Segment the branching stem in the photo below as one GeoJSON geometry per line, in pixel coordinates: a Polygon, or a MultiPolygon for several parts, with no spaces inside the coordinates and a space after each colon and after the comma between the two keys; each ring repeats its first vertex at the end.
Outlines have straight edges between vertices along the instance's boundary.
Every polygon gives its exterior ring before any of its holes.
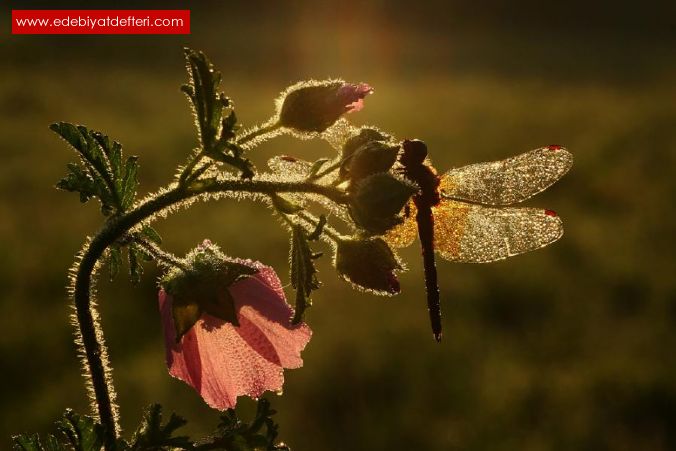
{"type": "Polygon", "coordinates": [[[179,268],[186,272],[191,271],[184,260],[170,253],[163,250],[156,244],[148,240],[136,236],[133,241],[142,248],[142,250],[158,262],[167,266],[171,266],[179,268]]]}
{"type": "Polygon", "coordinates": [[[245,146],[252,141],[259,137],[275,131],[281,127],[277,122],[270,122],[252,130],[240,136],[236,139],[236,143],[241,146],[245,146]]]}
{"type": "Polygon", "coordinates": [[[150,219],[155,215],[185,200],[211,193],[236,192],[271,194],[297,192],[319,194],[339,203],[345,202],[345,194],[336,188],[308,182],[276,182],[261,180],[210,180],[198,181],[187,186],[178,185],[171,189],[154,196],[127,213],[109,220],[104,227],[85,248],[75,276],[74,291],[73,295],[78,325],[80,330],[85,358],[94,393],[99,419],[104,428],[106,450],[114,449],[118,431],[111,395],[112,391],[112,380],[103,363],[102,354],[106,351],[102,334],[97,330],[91,301],[92,283],[92,275],[97,263],[109,246],[122,237],[142,221],[150,219]]]}

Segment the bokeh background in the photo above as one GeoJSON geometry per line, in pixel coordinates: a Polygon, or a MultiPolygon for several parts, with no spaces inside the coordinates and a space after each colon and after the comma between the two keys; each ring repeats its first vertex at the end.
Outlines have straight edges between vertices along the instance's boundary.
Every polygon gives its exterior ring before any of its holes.
{"type": "MultiPolygon", "coordinates": [[[[350,117],[356,124],[374,124],[401,137],[417,137],[427,141],[438,169],[507,157],[545,144],[563,143],[576,155],[574,168],[561,182],[527,204],[556,209],[566,222],[565,238],[544,250],[486,266],[439,263],[446,335],[440,346],[432,340],[427,319],[418,248],[402,252],[411,269],[402,276],[403,294],[385,300],[356,292],[339,280],[325,257],[320,263],[321,289],[307,317],[316,334],[304,354],[305,368],[287,372],[284,396],[271,396],[284,440],[298,450],[676,450],[676,291],[674,253],[676,118],[676,41],[673,3],[453,1],[291,2],[111,2],[14,2],[2,5],[0,71],[0,449],[9,447],[11,433],[48,430],[66,406],[85,413],[88,407],[68,321],[70,309],[65,292],[66,272],[86,235],[95,233],[102,221],[96,204],[81,205],[75,195],[52,188],[75,155],[46,128],[59,119],[86,124],[123,142],[127,152],[141,156],[141,192],[150,192],[165,183],[196,142],[191,117],[179,86],[185,79],[181,48],[185,44],[205,51],[223,73],[224,90],[235,100],[241,122],[251,125],[265,120],[272,112],[272,99],[286,86],[300,79],[334,77],[368,82],[376,88],[363,111],[350,117]],[[10,36],[9,8],[77,8],[86,6],[104,8],[191,8],[191,36],[10,36]]],[[[137,424],[144,406],[154,400],[190,419],[186,432],[206,433],[218,418],[189,387],[167,376],[156,299],[157,271],[151,263],[140,286],[134,287],[121,276],[113,285],[104,278],[100,285],[101,310],[119,394],[123,426],[128,432],[137,424]]],[[[262,205],[223,201],[195,207],[156,224],[168,249],[180,255],[208,236],[232,255],[258,259],[275,266],[286,284],[287,236],[262,205]]],[[[260,167],[275,152],[315,159],[331,152],[326,144],[279,138],[251,155],[260,167]]]]}

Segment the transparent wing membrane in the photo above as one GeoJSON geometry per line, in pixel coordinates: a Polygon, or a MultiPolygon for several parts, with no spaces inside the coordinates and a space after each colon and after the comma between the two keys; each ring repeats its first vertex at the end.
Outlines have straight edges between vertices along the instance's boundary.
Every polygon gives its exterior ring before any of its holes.
{"type": "Polygon", "coordinates": [[[443,258],[454,262],[483,263],[495,261],[541,248],[559,239],[563,233],[562,220],[552,211],[534,208],[495,208],[453,201],[445,201],[433,208],[435,219],[435,248],[443,258]]]}
{"type": "Polygon", "coordinates": [[[509,205],[523,201],[551,186],[571,168],[573,161],[572,154],[562,147],[553,145],[533,150],[504,160],[474,164],[450,170],[443,176],[440,188],[443,195],[462,200],[490,205],[509,205]]]}
{"type": "Polygon", "coordinates": [[[417,223],[415,219],[416,212],[416,208],[412,201],[408,203],[409,214],[403,223],[396,226],[385,234],[384,239],[390,244],[395,247],[406,247],[412,244],[412,243],[418,236],[417,223]]]}
{"type": "Polygon", "coordinates": [[[311,163],[307,161],[288,156],[276,156],[268,160],[268,166],[272,171],[274,173],[290,180],[304,180],[309,174],[311,166],[311,163]]]}

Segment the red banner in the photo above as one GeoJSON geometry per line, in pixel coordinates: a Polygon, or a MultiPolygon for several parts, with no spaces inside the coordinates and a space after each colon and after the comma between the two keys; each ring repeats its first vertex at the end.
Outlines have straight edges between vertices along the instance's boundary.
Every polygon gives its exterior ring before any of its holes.
{"type": "Polygon", "coordinates": [[[190,10],[12,10],[12,34],[190,34],[190,10]]]}

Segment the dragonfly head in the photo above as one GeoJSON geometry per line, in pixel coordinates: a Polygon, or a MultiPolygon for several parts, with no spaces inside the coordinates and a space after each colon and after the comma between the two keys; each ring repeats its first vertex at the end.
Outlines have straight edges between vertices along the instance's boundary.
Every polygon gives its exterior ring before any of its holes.
{"type": "Polygon", "coordinates": [[[420,140],[415,139],[413,140],[404,140],[402,144],[403,152],[400,158],[400,162],[405,166],[414,166],[422,164],[427,156],[428,153],[426,144],[420,140]]]}

